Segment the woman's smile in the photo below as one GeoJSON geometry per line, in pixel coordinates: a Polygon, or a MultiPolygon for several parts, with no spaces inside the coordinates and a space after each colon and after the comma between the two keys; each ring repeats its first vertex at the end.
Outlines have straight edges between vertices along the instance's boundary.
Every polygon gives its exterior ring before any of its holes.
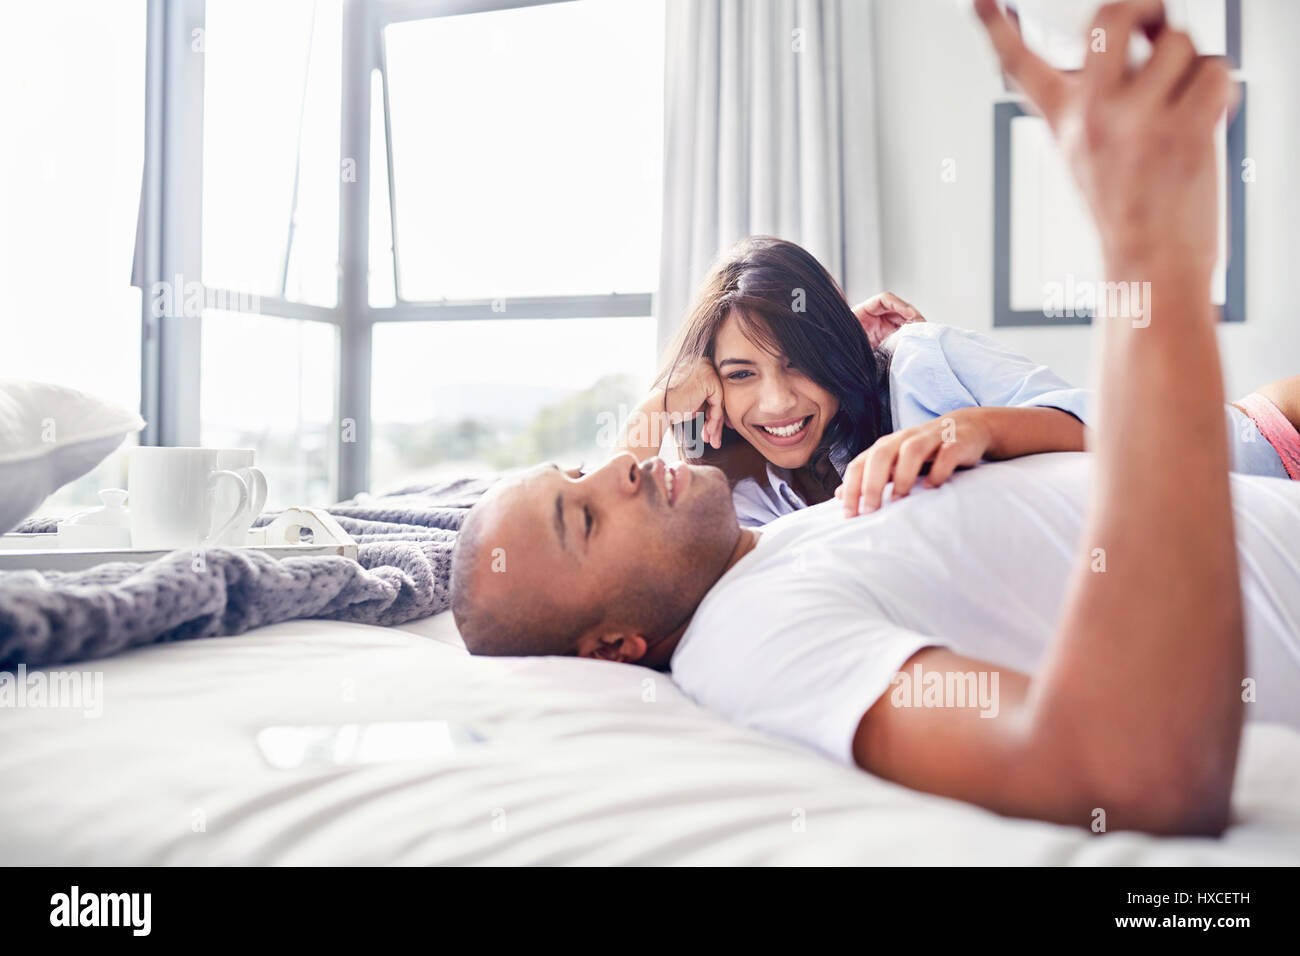
{"type": "Polygon", "coordinates": [[[798,445],[808,439],[811,434],[810,424],[814,421],[815,415],[811,414],[801,417],[772,422],[756,423],[751,431],[756,432],[759,440],[783,448],[788,448],[798,445]]]}

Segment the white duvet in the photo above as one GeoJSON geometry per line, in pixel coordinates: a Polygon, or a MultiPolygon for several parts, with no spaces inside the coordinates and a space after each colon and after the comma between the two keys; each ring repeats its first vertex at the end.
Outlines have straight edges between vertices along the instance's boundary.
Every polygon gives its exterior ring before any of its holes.
{"type": "Polygon", "coordinates": [[[1160,839],[1009,820],[967,805],[914,793],[772,738],[732,726],[688,701],[665,676],[625,665],[574,659],[486,659],[467,656],[447,613],[403,629],[303,620],[264,628],[240,637],[192,641],[150,648],[74,668],[103,671],[103,716],[34,707],[0,708],[0,864],[1041,864],[1300,864],[1300,734],[1279,726],[1254,725],[1246,732],[1236,790],[1234,826],[1223,839],[1160,839]],[[324,724],[442,718],[470,723],[487,739],[436,761],[284,772],[267,767],[254,742],[259,729],[273,724],[324,724]]]}

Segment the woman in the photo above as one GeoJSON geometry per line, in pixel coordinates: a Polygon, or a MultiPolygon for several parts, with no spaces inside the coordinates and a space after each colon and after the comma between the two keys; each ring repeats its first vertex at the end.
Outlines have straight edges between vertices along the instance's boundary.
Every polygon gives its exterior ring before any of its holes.
{"type": "MultiPolygon", "coordinates": [[[[887,292],[851,309],[833,278],[804,248],[784,240],[757,235],[741,241],[719,259],[702,286],[669,354],[669,361],[636,419],[641,427],[626,429],[621,446],[643,459],[659,452],[662,420],[689,422],[703,412],[702,427],[678,427],[678,440],[685,457],[720,466],[732,481],[734,502],[742,525],[759,526],[781,515],[838,496],[849,516],[879,508],[885,487],[892,480],[894,499],[907,495],[925,469],[929,486],[941,485],[959,466],[1041,452],[1082,450],[1093,395],[976,332],[926,323],[913,307],[887,292]]],[[[1228,410],[1236,470],[1288,476],[1284,453],[1274,446],[1296,427],[1281,414],[1261,442],[1261,415],[1288,408],[1300,418],[1300,377],[1274,386],[1261,407],[1258,393],[1228,410]]]]}

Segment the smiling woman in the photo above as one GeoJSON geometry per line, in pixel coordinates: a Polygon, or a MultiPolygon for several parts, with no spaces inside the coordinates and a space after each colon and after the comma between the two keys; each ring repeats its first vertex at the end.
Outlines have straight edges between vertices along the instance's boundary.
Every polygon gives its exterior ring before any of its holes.
{"type": "Polygon", "coordinates": [[[838,399],[783,354],[774,352],[756,342],[758,326],[741,311],[728,316],[716,335],[714,362],[722,383],[727,424],[762,452],[767,459],[780,467],[795,469],[802,467],[819,446],[827,425],[839,411],[838,399]]]}
{"type": "Polygon", "coordinates": [[[847,460],[889,431],[885,357],[874,352],[867,335],[834,279],[812,255],[795,243],[757,235],[740,242],[720,258],[702,286],[670,352],[670,359],[659,381],[665,411],[689,415],[699,407],[700,378],[716,377],[717,387],[705,385],[725,407],[725,429],[707,430],[714,449],[703,448],[703,460],[721,465],[734,482],[761,475],[765,463],[789,473],[783,476],[808,505],[830,499],[840,482],[840,471],[847,460]]]}
{"type": "MultiPolygon", "coordinates": [[[[702,286],[656,386],[640,411],[679,423],[705,412],[698,436],[686,425],[678,430],[682,455],[721,467],[732,483],[737,516],[744,527],[761,526],[785,514],[840,496],[846,516],[875,510],[891,481],[894,497],[906,496],[923,472],[929,485],[941,484],[958,468],[989,460],[1047,451],[1081,450],[1090,397],[1034,361],[1006,350],[977,333],[926,322],[914,308],[886,291],[851,309],[838,284],[812,255],[793,242],[753,235],[723,253],[702,286]]],[[[660,450],[652,428],[646,441],[627,433],[624,447],[643,458],[660,450]]]]}

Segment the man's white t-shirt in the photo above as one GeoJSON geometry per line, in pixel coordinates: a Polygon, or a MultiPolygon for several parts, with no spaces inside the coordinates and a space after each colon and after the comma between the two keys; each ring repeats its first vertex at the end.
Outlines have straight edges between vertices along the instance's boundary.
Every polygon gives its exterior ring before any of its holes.
{"type": "MultiPolygon", "coordinates": [[[[970,658],[1031,674],[1037,670],[1054,634],[1069,578],[1084,553],[1081,537],[1092,485],[1093,455],[1069,452],[980,465],[936,489],[923,487],[869,515],[845,519],[838,499],[794,512],[763,527],[757,544],[704,597],[670,660],[674,681],[695,701],[737,722],[804,743],[842,762],[853,763],[852,741],[863,714],[890,686],[896,672],[918,649],[939,644],[970,658]]],[[[1300,729],[1300,482],[1253,476],[1231,476],[1248,646],[1247,676],[1254,680],[1255,701],[1246,706],[1246,719],[1278,721],[1300,729]]],[[[1088,547],[1088,563],[1100,573],[1124,573],[1088,547]]]]}

